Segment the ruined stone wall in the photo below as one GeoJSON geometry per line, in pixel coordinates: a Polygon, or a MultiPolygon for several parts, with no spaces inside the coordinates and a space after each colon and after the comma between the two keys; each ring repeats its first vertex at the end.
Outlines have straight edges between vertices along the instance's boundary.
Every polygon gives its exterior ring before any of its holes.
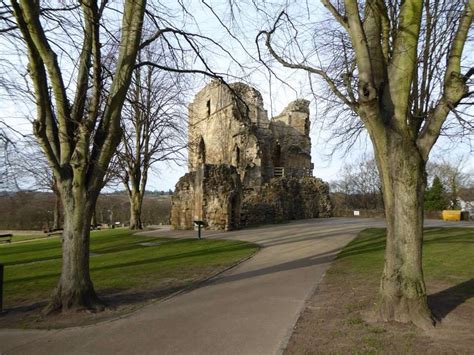
{"type": "Polygon", "coordinates": [[[309,105],[309,101],[305,100],[297,100],[292,102],[285,108],[281,114],[273,118],[270,127],[274,136],[274,146],[273,150],[275,155],[281,152],[279,157],[275,157],[273,160],[274,165],[284,167],[290,176],[300,176],[304,172],[312,171],[311,154],[311,143],[309,133],[310,128],[309,105]]]}
{"type": "Polygon", "coordinates": [[[303,218],[324,218],[332,216],[333,206],[330,197],[329,185],[321,179],[309,176],[299,179],[300,191],[302,202],[303,218]]]}
{"type": "Polygon", "coordinates": [[[246,185],[256,187],[260,186],[268,173],[268,159],[263,161],[262,157],[269,156],[269,139],[261,139],[271,133],[268,128],[269,122],[266,112],[263,108],[262,96],[254,89],[242,83],[229,84],[230,88],[217,82],[213,81],[197,94],[189,109],[189,143],[188,166],[190,171],[196,170],[202,162],[213,165],[228,164],[236,167],[246,185]],[[240,99],[236,98],[234,93],[239,95],[240,99]]]}
{"type": "Polygon", "coordinates": [[[181,177],[175,187],[175,191],[172,197],[171,219],[171,223],[174,229],[182,230],[193,229],[194,209],[195,198],[194,194],[195,172],[190,172],[181,177]]]}
{"type": "Polygon", "coordinates": [[[301,178],[312,171],[309,110],[308,100],[294,100],[276,117],[269,120],[264,108],[261,94],[255,89],[243,83],[223,84],[217,81],[213,81],[198,93],[189,108],[189,155],[188,166],[191,173],[184,176],[177,184],[172,209],[172,224],[179,229],[193,229],[193,220],[204,220],[208,229],[235,229],[242,225],[273,223],[302,218],[324,217],[330,215],[332,207],[330,203],[327,184],[313,177],[301,178]],[[284,177],[276,178],[275,166],[284,171],[284,177]]]}
{"type": "Polygon", "coordinates": [[[280,223],[285,221],[310,218],[327,217],[331,216],[332,210],[332,205],[329,196],[329,188],[328,184],[321,180],[313,177],[306,177],[300,178],[290,177],[274,178],[259,191],[245,190],[242,204],[241,225],[246,226],[275,223],[280,223]]]}
{"type": "Polygon", "coordinates": [[[229,164],[235,166],[241,177],[241,181],[246,188],[258,188],[271,179],[274,175],[274,167],[283,167],[289,176],[302,176],[312,171],[311,156],[311,144],[309,134],[310,125],[309,116],[309,102],[305,100],[296,100],[292,102],[284,109],[280,115],[269,120],[263,106],[263,99],[258,91],[243,83],[236,83],[224,85],[217,81],[213,81],[197,94],[189,109],[189,171],[195,171],[201,163],[214,164],[229,164]]]}
{"type": "Polygon", "coordinates": [[[223,230],[231,230],[240,228],[240,218],[242,189],[240,179],[235,167],[228,165],[204,165],[204,171],[203,190],[204,194],[203,203],[204,220],[208,229],[223,230]]]}
{"type": "Polygon", "coordinates": [[[175,192],[172,198],[171,223],[175,229],[193,229],[195,220],[201,220],[205,222],[205,227],[209,229],[224,230],[230,230],[239,228],[240,224],[240,215],[242,192],[240,178],[234,166],[226,165],[214,165],[204,164],[195,172],[189,173],[182,177],[177,184],[175,192]]]}

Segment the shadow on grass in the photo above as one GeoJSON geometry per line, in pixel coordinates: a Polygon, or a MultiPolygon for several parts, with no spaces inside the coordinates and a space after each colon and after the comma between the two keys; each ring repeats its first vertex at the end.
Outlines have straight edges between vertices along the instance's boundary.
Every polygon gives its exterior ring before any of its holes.
{"type": "Polygon", "coordinates": [[[367,229],[365,233],[376,233],[375,235],[357,239],[352,242],[347,246],[338,254],[337,259],[340,259],[363,254],[381,251],[385,249],[386,238],[385,237],[385,229],[367,229]]]}
{"type": "Polygon", "coordinates": [[[428,302],[429,306],[433,311],[436,317],[441,320],[447,316],[451,312],[459,306],[464,303],[468,300],[474,297],[474,278],[434,294],[428,296],[428,302]]]}
{"type": "Polygon", "coordinates": [[[0,251],[0,255],[3,257],[7,257],[13,255],[17,256],[23,254],[36,253],[41,252],[58,251],[59,254],[61,249],[61,244],[57,241],[52,242],[49,240],[42,244],[39,243],[27,245],[26,243],[22,245],[20,244],[10,244],[5,246],[7,247],[0,251]]]}
{"type": "MultiPolygon", "coordinates": [[[[186,284],[147,290],[124,290],[120,291],[108,289],[98,292],[99,297],[106,305],[109,310],[119,312],[111,315],[106,315],[106,318],[111,318],[125,314],[136,309],[129,307],[137,305],[146,305],[151,301],[155,301],[171,295],[188,287],[193,287],[193,283],[184,283],[186,284]]],[[[11,320],[31,319],[30,317],[34,317],[34,321],[45,320],[51,317],[42,315],[41,312],[48,304],[48,300],[41,300],[41,301],[25,305],[15,306],[4,309],[4,313],[0,313],[0,322],[4,316],[6,321],[11,320]]],[[[73,323],[68,326],[74,326],[73,323]]]]}
{"type": "MultiPolygon", "coordinates": [[[[3,263],[5,265],[19,265],[53,260],[62,258],[61,244],[46,246],[39,246],[35,245],[31,246],[20,246],[6,253],[2,251],[0,254],[0,259],[7,257],[11,257],[12,255],[19,256],[23,254],[31,254],[49,251],[55,251],[55,253],[43,256],[21,258],[3,263]]],[[[132,239],[124,241],[120,244],[112,246],[108,243],[101,245],[93,245],[90,250],[91,253],[95,253],[103,255],[143,248],[140,243],[151,241],[155,241],[156,239],[144,238],[137,241],[132,239]]]]}
{"type": "MultiPolygon", "coordinates": [[[[375,229],[369,228],[362,232],[364,234],[366,233],[370,235],[355,240],[351,243],[338,254],[338,259],[375,252],[381,251],[385,250],[386,236],[386,230],[379,228],[375,229]]],[[[445,244],[474,243],[474,238],[465,234],[464,230],[457,228],[435,228],[431,227],[429,228],[425,228],[424,234],[425,238],[423,243],[424,245],[445,244]],[[438,231],[443,232],[443,236],[433,234],[438,231]]]]}
{"type": "MultiPolygon", "coordinates": [[[[159,263],[164,263],[174,261],[181,259],[186,259],[190,258],[196,260],[195,258],[204,258],[218,256],[219,254],[223,254],[238,252],[249,249],[249,244],[239,244],[225,245],[208,248],[206,248],[174,254],[136,260],[124,261],[117,260],[116,262],[108,260],[109,264],[100,266],[91,264],[91,274],[98,271],[109,270],[146,265],[155,264],[159,267],[159,263]]],[[[57,277],[60,272],[60,268],[56,272],[43,274],[44,275],[32,275],[24,277],[12,277],[5,281],[5,284],[16,282],[22,282],[35,281],[52,277],[57,277]]],[[[107,260],[97,261],[103,264],[107,260]]],[[[178,243],[183,243],[187,240],[182,240],[178,243]]],[[[145,249],[150,247],[141,247],[145,249]]]]}

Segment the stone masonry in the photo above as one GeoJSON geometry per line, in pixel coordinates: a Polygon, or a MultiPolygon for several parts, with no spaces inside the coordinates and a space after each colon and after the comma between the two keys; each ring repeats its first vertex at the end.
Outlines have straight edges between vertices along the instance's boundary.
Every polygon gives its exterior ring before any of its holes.
{"type": "Polygon", "coordinates": [[[322,180],[312,177],[311,144],[309,133],[309,101],[297,100],[290,103],[279,116],[269,119],[260,93],[255,89],[243,83],[224,84],[214,80],[199,92],[189,107],[189,136],[188,173],[179,180],[172,201],[171,223],[177,229],[192,229],[194,220],[203,220],[207,228],[229,230],[248,225],[281,222],[287,220],[330,216],[332,208],[329,198],[328,186],[322,180]]]}

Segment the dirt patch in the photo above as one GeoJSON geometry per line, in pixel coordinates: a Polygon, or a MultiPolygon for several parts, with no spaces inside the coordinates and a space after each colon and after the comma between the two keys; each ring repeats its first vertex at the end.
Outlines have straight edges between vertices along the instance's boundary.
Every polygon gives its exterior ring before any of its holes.
{"type": "Polygon", "coordinates": [[[316,292],[311,298],[296,325],[284,354],[349,353],[397,353],[424,354],[443,353],[472,354],[474,347],[474,279],[454,286],[432,281],[426,286],[430,292],[429,302],[434,312],[443,321],[431,331],[423,331],[412,325],[393,323],[381,323],[370,321],[371,312],[377,299],[378,279],[369,280],[354,273],[340,271],[337,267],[330,270],[316,292]]]}

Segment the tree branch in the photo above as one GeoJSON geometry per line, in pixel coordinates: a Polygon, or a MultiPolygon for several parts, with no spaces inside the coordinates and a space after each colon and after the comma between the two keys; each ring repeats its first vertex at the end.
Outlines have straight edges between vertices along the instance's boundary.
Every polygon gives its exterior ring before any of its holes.
{"type": "Polygon", "coordinates": [[[333,80],[329,77],[325,71],[318,69],[312,67],[305,64],[292,63],[286,60],[275,51],[271,43],[271,35],[275,32],[279,22],[286,14],[283,10],[274,23],[273,28],[269,31],[260,31],[256,38],[257,46],[260,36],[265,36],[265,45],[270,53],[279,63],[285,67],[293,69],[301,69],[313,74],[320,76],[328,85],[332,92],[344,103],[349,107],[355,111],[357,106],[355,102],[350,101],[337,87],[333,80]]]}
{"type": "Polygon", "coordinates": [[[464,46],[473,21],[474,11],[474,0],[469,0],[465,6],[464,12],[460,20],[459,26],[454,38],[448,59],[448,63],[444,79],[443,95],[430,115],[420,133],[417,143],[423,155],[427,158],[441,131],[441,129],[448,115],[470,91],[466,84],[468,80],[474,73],[474,68],[470,68],[465,75],[460,75],[461,65],[461,59],[464,46]]]}
{"type": "Polygon", "coordinates": [[[57,114],[57,118],[59,122],[59,139],[61,150],[61,165],[69,161],[72,151],[73,124],[70,119],[70,110],[65,88],[56,55],[50,46],[46,37],[39,18],[39,2],[35,2],[24,0],[20,0],[22,16],[26,24],[33,43],[37,52],[41,58],[47,70],[51,83],[55,99],[55,103],[57,114]]]}

